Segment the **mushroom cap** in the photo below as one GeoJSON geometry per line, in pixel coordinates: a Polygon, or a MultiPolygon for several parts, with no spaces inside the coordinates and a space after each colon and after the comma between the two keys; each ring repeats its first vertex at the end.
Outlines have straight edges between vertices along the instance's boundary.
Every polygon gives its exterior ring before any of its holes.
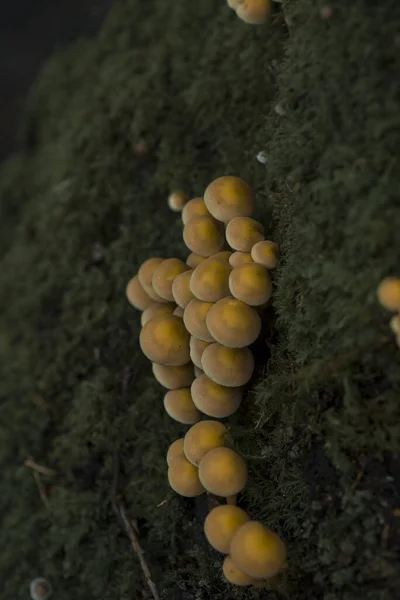
{"type": "Polygon", "coordinates": [[[381,305],[386,309],[392,312],[400,312],[400,277],[387,277],[381,281],[378,287],[377,293],[378,299],[381,305]]]}
{"type": "Polygon", "coordinates": [[[195,497],[205,492],[204,488],[200,482],[197,468],[188,461],[185,456],[181,456],[177,456],[169,467],[168,472],[168,476],[169,484],[173,490],[182,496],[189,497],[195,497]]]}
{"type": "Polygon", "coordinates": [[[188,196],[181,191],[174,191],[169,195],[168,200],[168,205],[170,209],[174,212],[181,212],[188,200],[188,196]]]}
{"type": "Polygon", "coordinates": [[[210,302],[204,302],[194,298],[187,306],[184,310],[183,320],[186,328],[191,335],[203,341],[210,342],[215,340],[208,330],[206,323],[206,319],[209,311],[214,305],[210,302]]]}
{"type": "Polygon", "coordinates": [[[173,312],[173,316],[174,315],[182,319],[183,319],[184,309],[179,306],[177,306],[173,312]]]}
{"type": "Polygon", "coordinates": [[[211,182],[205,191],[204,196],[205,205],[212,216],[219,221],[227,223],[236,217],[250,217],[253,213],[255,205],[255,196],[251,187],[240,178],[232,176],[226,176],[218,178],[211,182]]]}
{"type": "Polygon", "coordinates": [[[284,543],[277,534],[265,527],[259,521],[248,521],[239,528],[234,535],[230,547],[230,552],[232,559],[240,569],[252,577],[259,579],[263,579],[272,577],[280,571],[285,563],[287,554],[286,547],[284,543]]]}
{"type": "Polygon", "coordinates": [[[206,257],[200,255],[193,252],[191,252],[187,258],[186,263],[189,267],[193,269],[197,267],[206,257]]]}
{"type": "Polygon", "coordinates": [[[268,271],[262,266],[252,262],[235,267],[231,272],[229,278],[229,287],[231,295],[250,306],[262,306],[269,300],[272,294],[272,282],[268,271]]]}
{"type": "Polygon", "coordinates": [[[190,284],[192,275],[194,273],[194,269],[190,269],[184,272],[183,272],[176,277],[175,278],[172,285],[172,294],[176,303],[179,307],[184,308],[188,305],[190,301],[194,299],[195,297],[191,290],[190,284]]]}
{"type": "Polygon", "coordinates": [[[238,494],[245,486],[247,479],[247,467],[243,458],[236,452],[230,448],[222,447],[218,447],[208,452],[202,459],[199,466],[199,477],[202,484],[207,491],[218,496],[226,497],[238,494]]]}
{"type": "Polygon", "coordinates": [[[167,453],[166,459],[168,466],[171,466],[172,462],[179,456],[184,456],[184,438],[180,438],[176,440],[169,446],[167,453]]]}
{"type": "Polygon", "coordinates": [[[199,217],[194,217],[187,222],[183,230],[183,240],[187,247],[193,252],[206,257],[210,256],[220,251],[224,244],[224,239],[222,230],[218,223],[210,216],[197,216],[199,217]]]}
{"type": "Polygon", "coordinates": [[[232,254],[232,251],[228,250],[223,250],[219,252],[218,252],[213,255],[212,254],[212,258],[218,258],[229,262],[232,254]]]}
{"type": "Polygon", "coordinates": [[[168,366],[155,363],[152,363],[152,370],[157,382],[165,388],[170,390],[182,388],[190,386],[194,380],[194,368],[192,362],[188,362],[187,364],[179,366],[168,366]]]}
{"type": "Polygon", "coordinates": [[[189,334],[185,327],[182,319],[173,315],[161,315],[153,318],[145,324],[140,333],[139,341],[142,351],[149,360],[158,364],[170,366],[179,366],[184,365],[190,361],[189,334]]]}
{"type": "Polygon", "coordinates": [[[182,221],[185,226],[192,218],[200,216],[209,216],[209,212],[206,206],[202,197],[197,197],[192,199],[187,202],[182,211],[182,221]]]}
{"type": "Polygon", "coordinates": [[[154,301],[146,292],[143,288],[139,280],[138,274],[130,279],[126,287],[126,296],[129,303],[135,308],[141,311],[143,311],[150,307],[154,301]]]}
{"type": "Polygon", "coordinates": [[[400,314],[395,314],[391,319],[389,323],[390,328],[393,333],[398,336],[400,335],[400,314]]]}
{"type": "Polygon", "coordinates": [[[155,292],[152,281],[155,269],[165,260],[162,258],[156,257],[152,257],[143,262],[139,269],[138,274],[139,280],[143,288],[147,293],[153,300],[158,302],[165,303],[166,301],[164,298],[160,297],[158,293],[155,292]]]}
{"type": "Polygon", "coordinates": [[[240,2],[242,0],[227,0],[227,4],[231,9],[236,10],[236,8],[240,2]]]}
{"type": "Polygon", "coordinates": [[[51,585],[49,581],[42,577],[38,577],[31,581],[29,586],[30,596],[32,600],[48,600],[52,594],[53,590],[51,585]]]}
{"type": "Polygon", "coordinates": [[[228,431],[225,425],[218,421],[207,420],[203,420],[192,426],[186,434],[184,440],[184,452],[188,460],[197,467],[205,454],[216,447],[224,446],[228,431]]]}
{"type": "Polygon", "coordinates": [[[265,267],[266,269],[271,270],[276,267],[279,255],[279,246],[275,242],[268,240],[263,240],[255,244],[251,250],[251,257],[254,262],[259,264],[265,267]]]}
{"type": "Polygon", "coordinates": [[[255,580],[244,572],[235,564],[230,556],[226,556],[222,566],[224,576],[226,580],[230,583],[234,585],[241,586],[248,586],[254,584],[255,580]]]}
{"type": "Polygon", "coordinates": [[[202,414],[195,405],[192,399],[191,392],[189,387],[171,390],[167,392],[164,398],[164,407],[168,415],[179,423],[190,425],[196,423],[201,419],[202,414]]]}
{"type": "Polygon", "coordinates": [[[239,18],[247,24],[258,25],[266,22],[271,14],[273,6],[272,0],[243,0],[236,6],[236,13],[239,18]]]}
{"type": "Polygon", "coordinates": [[[220,385],[213,381],[204,373],[194,380],[191,387],[192,399],[198,409],[208,416],[216,418],[225,418],[237,411],[241,403],[243,392],[242,388],[234,388],[220,385]]]}
{"type": "Polygon", "coordinates": [[[172,315],[176,307],[174,303],[164,303],[154,302],[146,309],[145,309],[141,316],[141,325],[142,327],[151,319],[156,316],[165,315],[172,315]]]}
{"type": "Polygon", "coordinates": [[[230,247],[237,251],[248,253],[251,253],[252,247],[260,241],[264,240],[264,227],[257,221],[248,217],[236,217],[227,224],[225,235],[226,235],[226,239],[230,247]]]}
{"type": "Polygon", "coordinates": [[[172,302],[174,301],[172,290],[173,281],[177,276],[190,269],[182,260],[175,258],[164,259],[164,261],[158,265],[154,271],[152,281],[154,291],[163,299],[172,302]]]}
{"type": "Polygon", "coordinates": [[[200,263],[194,270],[190,280],[190,290],[193,296],[200,300],[207,302],[215,302],[229,294],[229,278],[232,268],[226,260],[212,256],[200,263]]]}
{"type": "Polygon", "coordinates": [[[254,368],[254,358],[252,352],[247,347],[241,348],[230,348],[217,343],[212,343],[204,349],[201,360],[203,370],[207,377],[219,385],[229,387],[239,387],[245,385],[251,378],[254,368]]]}
{"type": "Polygon", "coordinates": [[[194,365],[203,371],[201,361],[202,355],[205,349],[211,342],[206,342],[199,339],[191,335],[190,340],[190,356],[192,361],[194,365]]]}
{"type": "Polygon", "coordinates": [[[209,332],[213,339],[223,345],[232,348],[242,348],[251,344],[256,340],[261,331],[261,319],[257,311],[240,300],[232,297],[226,297],[212,305],[206,315],[206,325],[209,332]]]}
{"type": "Polygon", "coordinates": [[[250,520],[246,512],[236,506],[227,504],[215,507],[207,516],[205,520],[204,527],[206,537],[211,546],[218,551],[223,553],[228,554],[233,536],[239,527],[250,520]]]}
{"type": "Polygon", "coordinates": [[[233,252],[229,260],[230,265],[234,268],[243,264],[252,263],[253,261],[251,254],[251,253],[247,252],[243,252],[235,251],[237,252],[233,252]]]}

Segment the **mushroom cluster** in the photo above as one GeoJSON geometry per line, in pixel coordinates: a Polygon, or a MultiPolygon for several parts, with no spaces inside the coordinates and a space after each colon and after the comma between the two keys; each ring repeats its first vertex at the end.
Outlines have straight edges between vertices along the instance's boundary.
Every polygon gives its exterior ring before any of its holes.
{"type": "Polygon", "coordinates": [[[185,262],[177,258],[152,257],[145,261],[127,285],[126,296],[131,305],[142,312],[141,318],[140,347],[152,364],[153,373],[159,384],[165,388],[164,407],[168,415],[179,423],[192,426],[183,438],[172,443],[167,454],[169,484],[174,491],[185,497],[194,497],[206,492],[226,501],[215,514],[228,515],[220,521],[232,529],[232,538],[215,544],[206,532],[212,546],[228,554],[223,570],[228,581],[242,585],[258,584],[260,580],[274,575],[284,562],[284,545],[275,534],[263,528],[263,534],[252,524],[255,533],[247,534],[245,529],[237,543],[233,545],[233,531],[250,519],[236,505],[236,496],[245,486],[247,479],[247,464],[237,452],[226,446],[227,427],[217,419],[229,417],[239,408],[246,384],[250,381],[254,368],[254,358],[250,348],[261,333],[260,311],[270,301],[272,286],[269,270],[275,268],[278,258],[278,245],[265,239],[263,226],[252,217],[255,206],[255,195],[250,186],[238,177],[226,176],[215,179],[206,189],[203,196],[188,200],[182,191],[169,195],[168,204],[174,212],[182,212],[183,239],[190,253],[185,262]],[[260,567],[251,569],[248,564],[253,563],[253,553],[260,567]],[[271,558],[276,549],[276,559],[271,558]]]}
{"type": "Polygon", "coordinates": [[[391,277],[387,277],[380,282],[377,292],[378,299],[381,305],[390,312],[394,313],[389,324],[390,328],[394,334],[398,346],[400,349],[400,277],[391,277]]]}

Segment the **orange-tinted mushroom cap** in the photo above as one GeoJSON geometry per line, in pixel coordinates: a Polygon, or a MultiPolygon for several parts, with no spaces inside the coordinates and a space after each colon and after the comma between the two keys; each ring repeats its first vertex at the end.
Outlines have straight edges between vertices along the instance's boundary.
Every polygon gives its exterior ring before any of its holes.
{"type": "Polygon", "coordinates": [[[152,279],[153,290],[162,298],[173,303],[174,299],[172,289],[173,283],[175,278],[182,273],[190,269],[184,262],[179,259],[173,258],[165,259],[154,271],[152,279]]]}
{"type": "Polygon", "coordinates": [[[215,302],[224,297],[230,294],[229,287],[229,278],[232,268],[226,260],[212,256],[200,263],[193,272],[190,281],[190,290],[195,298],[207,302],[215,302]]]}
{"type": "Polygon", "coordinates": [[[190,340],[190,354],[191,360],[196,367],[202,370],[202,365],[201,361],[202,355],[205,349],[211,342],[205,342],[191,335],[190,340]]]}
{"type": "Polygon", "coordinates": [[[223,446],[228,432],[227,427],[218,421],[207,420],[203,420],[192,426],[186,434],[184,440],[184,452],[189,461],[197,467],[205,454],[214,448],[223,446]]]}
{"type": "Polygon", "coordinates": [[[232,254],[232,251],[228,250],[223,250],[219,252],[218,252],[211,256],[214,258],[218,258],[226,261],[229,262],[232,254]]]}
{"type": "Polygon", "coordinates": [[[230,387],[239,387],[245,385],[251,378],[254,368],[254,358],[252,352],[247,347],[241,348],[230,348],[217,343],[211,343],[203,352],[201,361],[204,372],[210,379],[220,385],[230,387]]]}
{"type": "Polygon", "coordinates": [[[216,179],[209,184],[204,194],[204,201],[207,208],[214,218],[227,224],[236,217],[248,217],[253,214],[255,203],[255,197],[252,188],[240,178],[232,176],[224,176],[216,179]]]}
{"type": "Polygon", "coordinates": [[[195,378],[193,364],[189,361],[187,364],[179,366],[168,366],[155,363],[152,364],[152,371],[158,383],[167,389],[173,390],[190,386],[195,378]]]}
{"type": "Polygon", "coordinates": [[[248,575],[237,566],[234,562],[230,556],[226,556],[226,557],[223,563],[223,573],[226,580],[230,583],[234,585],[241,586],[248,586],[256,583],[256,580],[248,575]]]}
{"type": "Polygon", "coordinates": [[[179,494],[185,497],[195,497],[201,494],[205,491],[199,479],[198,473],[198,469],[187,460],[185,456],[178,456],[173,461],[168,470],[168,477],[169,483],[172,489],[179,494]]]}
{"type": "Polygon", "coordinates": [[[143,262],[140,267],[138,273],[139,280],[143,288],[150,297],[155,301],[163,303],[168,302],[164,298],[160,297],[158,293],[154,290],[152,280],[155,269],[165,260],[162,258],[156,257],[152,257],[143,262]]]}
{"type": "Polygon", "coordinates": [[[186,328],[191,335],[203,341],[210,342],[214,341],[213,337],[209,332],[206,323],[207,315],[213,305],[211,302],[203,302],[197,299],[193,299],[184,310],[183,320],[186,328]]]}
{"type": "Polygon", "coordinates": [[[231,272],[229,278],[229,287],[231,295],[250,306],[262,306],[269,300],[272,294],[272,282],[268,271],[262,266],[256,263],[247,263],[234,268],[231,272]]]}
{"type": "Polygon", "coordinates": [[[218,551],[223,553],[228,554],[233,536],[239,527],[249,520],[249,516],[243,510],[236,506],[230,505],[221,505],[212,509],[205,519],[204,528],[207,539],[211,546],[218,551]]]}
{"type": "Polygon", "coordinates": [[[381,281],[378,287],[377,293],[380,304],[386,309],[392,312],[400,312],[400,277],[387,277],[381,281]]]}
{"type": "Polygon", "coordinates": [[[176,277],[175,278],[172,285],[172,294],[175,301],[179,307],[184,308],[189,304],[189,302],[195,298],[190,286],[192,274],[194,273],[194,269],[190,269],[184,272],[183,272],[176,277]]]}
{"type": "Polygon", "coordinates": [[[200,263],[206,259],[206,257],[200,255],[193,252],[191,252],[188,257],[186,261],[186,263],[189,267],[193,269],[197,267],[200,263]]]}
{"type": "Polygon", "coordinates": [[[248,217],[237,217],[229,222],[226,228],[226,239],[231,248],[237,251],[248,253],[250,253],[254,245],[258,242],[264,240],[264,229],[262,225],[255,220],[248,217]]]}
{"type": "Polygon", "coordinates": [[[174,212],[181,212],[183,209],[188,200],[188,196],[181,191],[174,191],[169,195],[168,200],[168,205],[170,209],[174,212]]]}
{"type": "Polygon", "coordinates": [[[236,251],[238,252],[233,252],[229,260],[230,265],[234,268],[243,264],[252,263],[253,261],[251,254],[252,253],[246,252],[242,252],[236,251]]]}
{"type": "Polygon", "coordinates": [[[161,315],[153,318],[146,323],[141,331],[139,340],[141,348],[146,357],[153,362],[164,365],[173,366],[177,366],[184,365],[190,361],[189,333],[186,329],[182,319],[173,315],[161,315]]]}
{"type": "Polygon", "coordinates": [[[248,521],[239,528],[234,535],[230,547],[230,552],[232,559],[240,569],[252,577],[260,579],[269,578],[275,575],[281,570],[285,563],[287,554],[286,547],[284,543],[277,534],[265,527],[259,521],[248,521]]]}
{"type": "Polygon", "coordinates": [[[176,440],[169,446],[169,447],[166,458],[168,466],[171,466],[172,462],[179,456],[184,456],[184,438],[180,438],[176,440]]]}
{"type": "Polygon", "coordinates": [[[151,319],[156,316],[165,315],[172,315],[175,309],[175,305],[171,303],[163,303],[154,302],[141,314],[141,325],[142,327],[151,319]]]}
{"type": "Polygon", "coordinates": [[[210,334],[216,341],[225,346],[232,348],[241,348],[251,345],[257,338],[261,331],[261,320],[259,315],[256,310],[243,302],[232,297],[227,297],[212,305],[207,314],[206,319],[206,325],[210,334]]]}
{"type": "Polygon", "coordinates": [[[237,6],[235,10],[238,17],[247,24],[258,25],[265,23],[271,15],[273,6],[272,0],[242,0],[237,6]]]}
{"type": "Polygon", "coordinates": [[[198,217],[194,217],[188,221],[184,227],[183,234],[183,239],[187,247],[193,252],[206,257],[214,254],[220,251],[224,244],[224,240],[223,233],[219,224],[210,216],[200,216],[198,217]]]}
{"type": "Polygon", "coordinates": [[[143,288],[141,284],[137,275],[136,274],[128,283],[126,289],[126,296],[130,304],[135,308],[141,311],[143,311],[150,307],[154,301],[146,292],[143,288]]]}
{"type": "Polygon", "coordinates": [[[218,447],[208,452],[202,459],[199,466],[199,477],[202,484],[207,491],[218,496],[227,497],[237,495],[244,487],[247,480],[247,467],[243,458],[236,452],[230,448],[222,447],[218,447]]]}
{"type": "Polygon", "coordinates": [[[191,388],[192,399],[199,410],[208,416],[216,418],[225,418],[235,413],[241,403],[243,392],[242,388],[236,388],[224,386],[213,382],[205,373],[195,378],[193,382],[191,388]]]}
{"type": "Polygon", "coordinates": [[[265,240],[256,243],[251,250],[251,257],[254,262],[259,264],[265,267],[266,269],[271,270],[275,268],[278,260],[279,254],[279,249],[278,245],[274,242],[269,240],[265,240]]]}
{"type": "Polygon", "coordinates": [[[200,216],[209,216],[209,212],[206,206],[202,197],[198,197],[190,200],[184,207],[182,213],[182,221],[185,226],[192,218],[200,216]]]}
{"type": "Polygon", "coordinates": [[[184,424],[191,425],[198,422],[201,418],[202,414],[195,405],[192,399],[190,388],[188,387],[168,391],[164,398],[164,407],[169,416],[178,422],[184,424]]]}

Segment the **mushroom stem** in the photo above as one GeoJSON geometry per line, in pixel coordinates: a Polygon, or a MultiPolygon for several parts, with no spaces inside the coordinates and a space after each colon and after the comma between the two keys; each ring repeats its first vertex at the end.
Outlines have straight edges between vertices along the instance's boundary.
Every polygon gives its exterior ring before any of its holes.
{"type": "Polygon", "coordinates": [[[237,496],[235,495],[230,496],[226,497],[226,503],[229,505],[236,505],[237,503],[237,496]]]}

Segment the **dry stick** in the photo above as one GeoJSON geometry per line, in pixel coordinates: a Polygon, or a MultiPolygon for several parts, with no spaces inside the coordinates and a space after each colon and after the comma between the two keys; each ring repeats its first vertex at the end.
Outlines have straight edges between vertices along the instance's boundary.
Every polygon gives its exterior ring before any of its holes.
{"type": "Polygon", "coordinates": [[[48,499],[46,492],[45,487],[42,482],[39,474],[37,471],[33,471],[33,476],[34,478],[39,491],[40,496],[43,503],[47,509],[49,508],[49,504],[48,499]]]}
{"type": "Polygon", "coordinates": [[[32,458],[29,458],[25,460],[24,465],[34,470],[35,472],[40,473],[46,475],[55,475],[56,471],[47,467],[40,465],[33,460],[32,458]]]}

